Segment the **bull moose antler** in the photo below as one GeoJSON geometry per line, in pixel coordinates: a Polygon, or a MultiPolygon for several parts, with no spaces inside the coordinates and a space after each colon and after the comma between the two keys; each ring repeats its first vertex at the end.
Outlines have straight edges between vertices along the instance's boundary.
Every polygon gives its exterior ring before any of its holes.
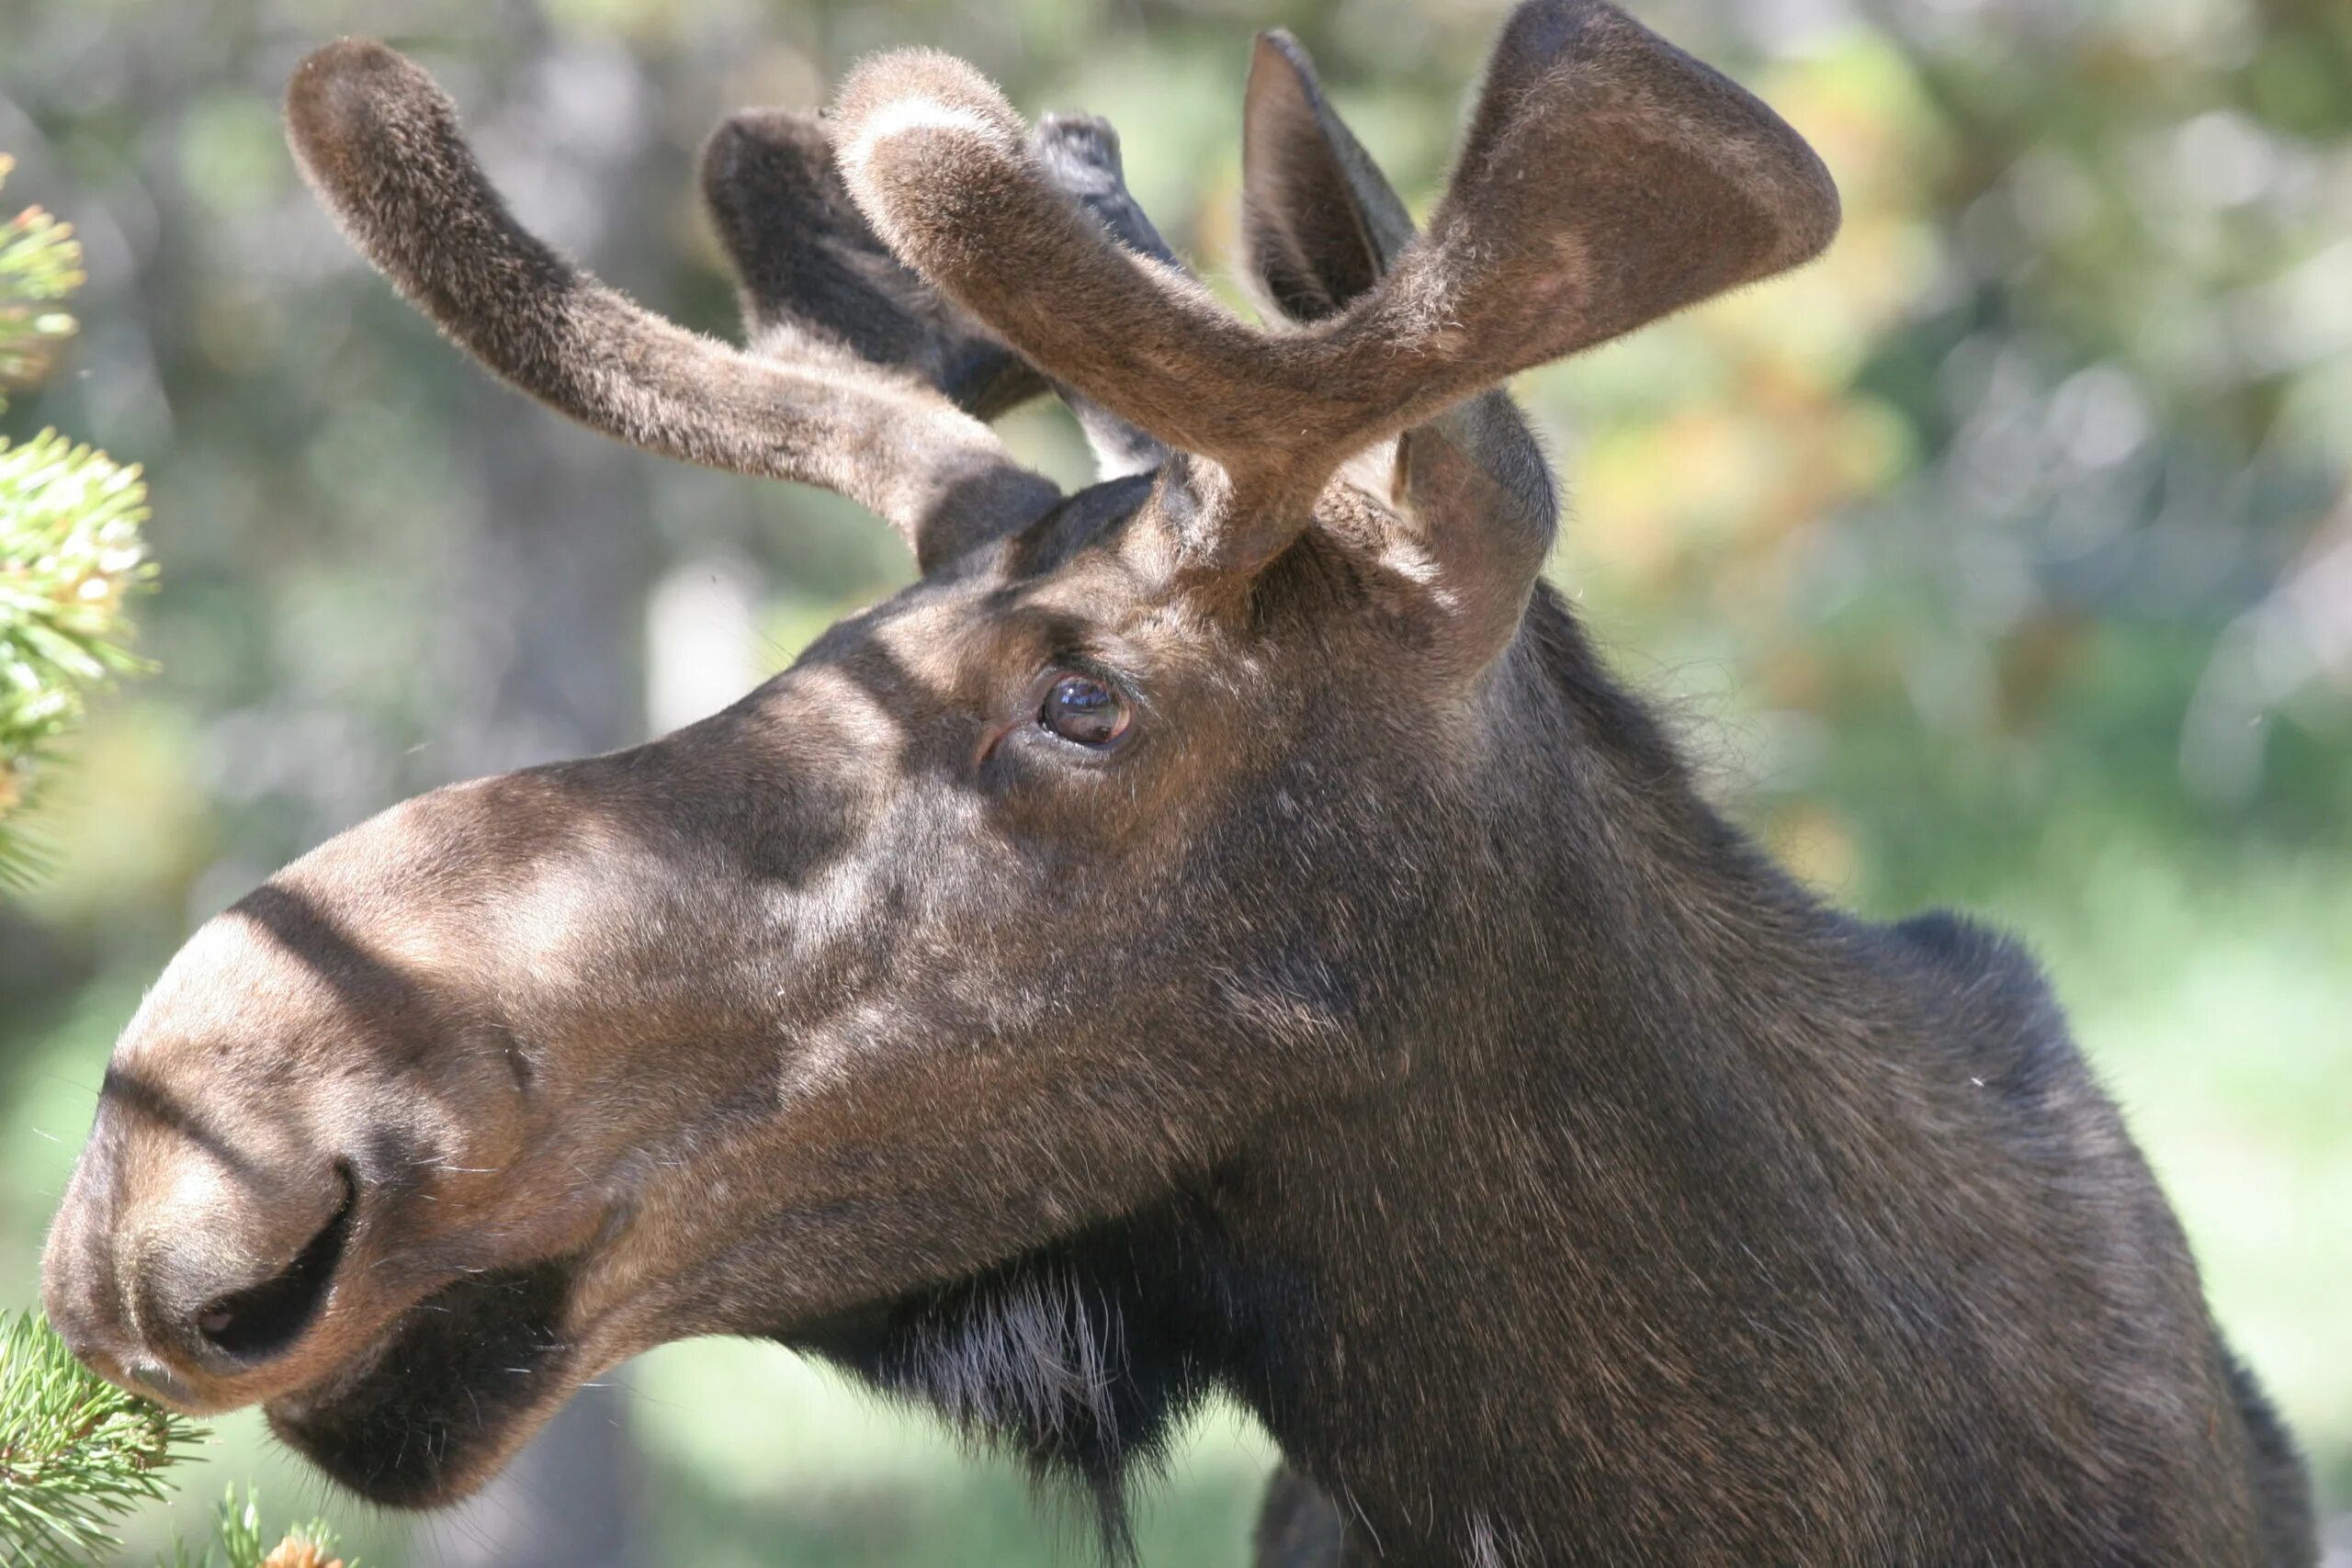
{"type": "MultiPolygon", "coordinates": [[[[1521,7],[1503,37],[1449,188],[1422,242],[1386,197],[1379,280],[1282,333],[1245,326],[1183,273],[1118,184],[1115,146],[1102,128],[1057,121],[1034,139],[992,86],[960,62],[922,51],[869,61],[842,85],[831,136],[813,119],[774,112],[738,117],[712,140],[704,188],[743,287],[752,348],[738,353],[681,331],[569,266],[514,223],[462,141],[454,109],[424,74],[379,44],[345,41],[306,61],[289,94],[289,125],[306,173],[359,248],[432,318],[498,373],[573,417],[648,449],[732,469],[824,485],[871,506],[908,537],[926,569],[1035,518],[1060,498],[1046,480],[1019,468],[978,422],[1042,386],[1031,366],[1074,392],[1099,446],[1135,463],[1171,449],[1201,458],[1183,526],[1192,554],[1226,569],[1259,564],[1303,527],[1326,480],[1346,457],[1505,378],[1815,254],[1837,228],[1835,186],[1804,141],[1751,96],[1600,4],[1546,0],[1521,7]]],[[[1294,47],[1272,41],[1294,85],[1251,91],[1253,132],[1292,111],[1329,129],[1294,47]]],[[[1300,305],[1295,266],[1268,274],[1285,310],[1300,305]]]]}
{"type": "Polygon", "coordinates": [[[925,51],[885,55],[854,72],[837,97],[840,155],[848,188],[892,250],[1040,366],[1176,448],[1214,460],[1234,481],[1195,521],[1196,548],[1230,564],[1260,562],[1304,525],[1326,479],[1347,457],[1521,370],[1609,339],[1667,312],[1805,260],[1826,245],[1838,223],[1835,186],[1806,143],[1754,97],[1601,4],[1551,0],[1521,7],[1504,34],[1451,182],[1425,241],[1400,243],[1388,276],[1306,329],[1277,333],[1249,328],[1177,271],[1113,243],[1080,217],[1027,150],[1019,119],[991,85],[962,62],[925,51]]]}

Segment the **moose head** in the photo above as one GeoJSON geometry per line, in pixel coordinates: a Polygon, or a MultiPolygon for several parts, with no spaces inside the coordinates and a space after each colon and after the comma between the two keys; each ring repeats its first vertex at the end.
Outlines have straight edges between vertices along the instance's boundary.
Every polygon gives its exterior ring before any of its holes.
{"type": "MultiPolygon", "coordinates": [[[[1760,102],[1598,0],[1529,0],[1509,20],[1427,231],[1417,228],[1283,34],[1261,39],[1247,86],[1244,243],[1269,324],[1238,320],[1184,271],[1126,195],[1109,128],[1072,118],[1027,128],[988,81],[938,53],[893,52],[858,67],[825,118],[752,111],[720,128],[702,164],[708,209],[741,281],[748,343],[733,349],[672,325],[574,268],[518,227],[466,149],[452,105],[415,66],[378,43],[334,43],[299,68],[287,112],[300,166],[355,244],[440,328],[503,378],[566,414],[650,452],[836,490],[887,519],[920,564],[915,585],[838,626],[735,706],[644,747],[436,789],[333,838],[207,923],[171,964],[120,1039],[44,1262],[48,1310],[80,1356],[112,1379],[196,1412],[261,1403],[286,1440],[372,1499],[428,1505],[477,1486],[584,1381],[650,1346],[701,1334],[768,1335],[842,1359],[1109,1487],[1197,1391],[1224,1378],[1265,1406],[1283,1374],[1232,1370],[1248,1289],[1343,1334],[1345,1290],[1285,1265],[1283,1210],[1384,1213],[1389,1167],[1445,1156],[1406,1134],[1329,1140],[1309,1173],[1280,1157],[1311,1129],[1408,1095],[1444,1106],[1472,1063],[1496,1069],[1572,982],[1526,936],[1540,898],[1520,845],[1575,841],[1616,864],[1624,812],[1691,846],[1713,831],[1677,804],[1655,735],[1595,671],[1558,597],[1538,585],[1557,514],[1546,467],[1502,381],[1815,255],[1838,226],[1836,191],[1810,149],[1760,102]],[[1076,409],[1110,476],[1071,495],[1013,462],[983,421],[1049,388],[1076,409]]],[[[1567,900],[1605,926],[1623,876],[1567,900]]],[[[1426,1214],[1412,1223],[1430,1269],[1449,1246],[1426,1214]]]]}

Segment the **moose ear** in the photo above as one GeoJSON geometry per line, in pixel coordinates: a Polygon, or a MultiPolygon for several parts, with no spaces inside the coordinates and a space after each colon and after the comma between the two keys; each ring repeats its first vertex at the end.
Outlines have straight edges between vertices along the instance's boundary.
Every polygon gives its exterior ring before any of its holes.
{"type": "Polygon", "coordinates": [[[1438,615],[1430,638],[1430,652],[1460,675],[1474,675],[1504,651],[1517,635],[1531,593],[1555,536],[1558,509],[1549,467],[1523,416],[1507,392],[1495,389],[1474,397],[1405,432],[1397,439],[1389,501],[1393,513],[1390,538],[1419,555],[1422,567],[1410,575],[1437,590],[1429,598],[1438,615]]]}
{"type": "Polygon", "coordinates": [[[1416,232],[1411,219],[1378,167],[1325,98],[1310,59],[1291,34],[1278,29],[1259,34],[1245,96],[1242,242],[1250,271],[1267,304],[1295,321],[1306,322],[1331,315],[1374,287],[1416,232]]]}
{"type": "MultiPolygon", "coordinates": [[[[1417,232],[1409,216],[1385,176],[1323,95],[1310,58],[1286,31],[1260,34],[1245,99],[1243,226],[1244,250],[1265,303],[1302,324],[1337,312],[1376,286],[1417,232]]],[[[1431,640],[1469,670],[1480,669],[1515,633],[1530,582],[1550,548],[1558,512],[1542,450],[1507,392],[1493,390],[1476,396],[1399,435],[1389,497],[1398,535],[1420,551],[1445,589],[1447,627],[1431,640]]]]}

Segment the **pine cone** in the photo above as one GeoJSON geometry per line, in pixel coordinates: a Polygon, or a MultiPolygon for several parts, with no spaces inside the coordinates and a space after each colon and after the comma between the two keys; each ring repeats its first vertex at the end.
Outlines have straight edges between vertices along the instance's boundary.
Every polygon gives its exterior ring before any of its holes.
{"type": "Polygon", "coordinates": [[[261,1562],[258,1568],[345,1568],[342,1559],[328,1560],[317,1544],[304,1538],[288,1535],[261,1562]]]}

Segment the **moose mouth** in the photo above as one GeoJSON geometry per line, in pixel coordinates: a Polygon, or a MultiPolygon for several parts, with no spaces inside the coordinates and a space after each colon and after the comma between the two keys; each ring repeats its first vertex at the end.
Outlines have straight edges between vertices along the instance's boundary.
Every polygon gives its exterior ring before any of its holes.
{"type": "Polygon", "coordinates": [[[381,1343],[324,1382],[265,1406],[277,1435],[336,1481],[378,1505],[416,1507],[436,1506],[460,1496],[493,1471],[514,1444],[516,1430],[568,1390],[561,1373],[572,1349],[559,1328],[576,1269],[573,1259],[558,1259],[466,1277],[412,1307],[381,1343]]]}

